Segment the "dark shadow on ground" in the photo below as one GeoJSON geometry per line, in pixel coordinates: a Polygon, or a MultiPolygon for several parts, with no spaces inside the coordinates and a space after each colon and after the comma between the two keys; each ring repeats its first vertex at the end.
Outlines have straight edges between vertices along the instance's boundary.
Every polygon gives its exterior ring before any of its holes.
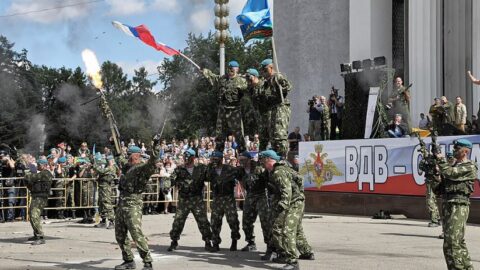
{"type": "MultiPolygon", "coordinates": [[[[31,242],[32,241],[27,241],[27,239],[33,236],[31,235],[28,236],[20,236],[12,238],[2,238],[0,239],[0,243],[6,243],[23,244],[30,244],[31,242]]],[[[45,236],[45,241],[53,240],[64,239],[59,237],[45,236]]]]}
{"type": "MultiPolygon", "coordinates": [[[[49,267],[57,267],[63,269],[74,269],[85,270],[90,269],[97,270],[112,269],[112,267],[104,267],[94,266],[104,263],[105,261],[109,261],[111,259],[105,259],[93,261],[87,261],[80,263],[57,262],[49,261],[32,260],[15,258],[14,260],[16,261],[20,261],[28,263],[29,262],[33,264],[38,263],[50,264],[54,265],[49,267]]],[[[51,269],[53,268],[48,268],[45,266],[39,266],[31,265],[25,268],[28,269],[51,269]]]]}
{"type": "Polygon", "coordinates": [[[261,269],[278,269],[278,267],[270,266],[260,259],[261,255],[264,255],[260,252],[247,252],[237,251],[233,252],[226,248],[221,248],[219,252],[213,253],[206,251],[203,246],[182,246],[180,241],[177,251],[169,252],[167,250],[169,246],[165,245],[150,245],[150,249],[155,253],[158,254],[183,257],[189,261],[196,261],[207,262],[213,264],[226,266],[234,268],[243,268],[246,266],[261,269]],[[235,261],[231,258],[241,258],[241,261],[235,261]]]}
{"type": "Polygon", "coordinates": [[[429,238],[433,238],[438,239],[438,235],[425,235],[413,234],[397,233],[380,233],[383,235],[401,236],[412,237],[416,237],[429,238]]]}

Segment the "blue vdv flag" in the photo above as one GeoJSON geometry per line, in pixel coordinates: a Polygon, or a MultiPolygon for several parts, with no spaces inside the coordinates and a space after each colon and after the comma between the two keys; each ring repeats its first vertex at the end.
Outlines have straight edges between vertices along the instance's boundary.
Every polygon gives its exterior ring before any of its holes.
{"type": "Polygon", "coordinates": [[[271,12],[268,4],[268,0],[248,0],[246,4],[243,9],[241,14],[237,16],[237,22],[239,23],[245,42],[251,39],[261,39],[271,37],[273,32],[273,26],[271,18],[271,12]]]}

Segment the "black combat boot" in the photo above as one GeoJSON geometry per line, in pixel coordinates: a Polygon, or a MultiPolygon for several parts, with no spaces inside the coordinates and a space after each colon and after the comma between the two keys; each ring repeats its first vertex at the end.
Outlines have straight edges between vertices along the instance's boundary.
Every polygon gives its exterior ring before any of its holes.
{"type": "Polygon", "coordinates": [[[151,262],[146,262],[148,263],[144,263],[144,268],[143,266],[142,270],[153,270],[153,267],[151,262]]]}
{"type": "Polygon", "coordinates": [[[26,240],[28,241],[35,241],[39,239],[39,237],[34,235],[34,236],[31,237],[26,240]]]}
{"type": "Polygon", "coordinates": [[[120,265],[115,266],[114,270],[121,270],[132,269],[136,269],[136,265],[134,261],[133,260],[131,261],[125,261],[120,265]]]}
{"type": "Polygon", "coordinates": [[[250,252],[251,251],[255,251],[257,250],[256,245],[254,241],[248,241],[248,243],[245,247],[240,250],[242,251],[246,251],[250,252]]]}
{"type": "Polygon", "coordinates": [[[205,250],[209,252],[212,252],[213,251],[213,247],[211,243],[211,241],[205,241],[205,250]]]}
{"type": "Polygon", "coordinates": [[[178,246],[178,244],[177,240],[173,240],[171,243],[170,248],[169,246],[168,251],[171,251],[169,252],[176,250],[178,246]]]}
{"type": "Polygon", "coordinates": [[[277,257],[272,259],[272,262],[282,264],[286,263],[286,259],[284,255],[280,254],[277,254],[277,257]]]}
{"type": "Polygon", "coordinates": [[[72,210],[71,213],[71,217],[72,219],[76,219],[76,210],[72,210]]]}
{"type": "Polygon", "coordinates": [[[103,228],[107,227],[107,223],[106,218],[102,218],[102,220],[97,224],[93,226],[96,228],[103,228]]]}
{"type": "Polygon", "coordinates": [[[231,248],[230,246],[230,251],[237,251],[237,240],[232,239],[231,248]]]}
{"type": "Polygon", "coordinates": [[[274,253],[272,248],[268,248],[268,246],[265,254],[265,256],[264,254],[261,258],[261,260],[267,261],[271,261],[274,257],[275,259],[275,253],[274,253]]]}
{"type": "Polygon", "coordinates": [[[45,244],[45,241],[43,237],[38,237],[38,239],[32,242],[31,245],[38,245],[45,244]]]}
{"type": "Polygon", "coordinates": [[[218,243],[212,242],[212,247],[211,252],[218,252],[220,250],[219,245],[218,243]]]}
{"type": "Polygon", "coordinates": [[[315,258],[314,253],[308,253],[304,254],[301,254],[299,257],[299,259],[306,260],[315,260],[315,258]]]}

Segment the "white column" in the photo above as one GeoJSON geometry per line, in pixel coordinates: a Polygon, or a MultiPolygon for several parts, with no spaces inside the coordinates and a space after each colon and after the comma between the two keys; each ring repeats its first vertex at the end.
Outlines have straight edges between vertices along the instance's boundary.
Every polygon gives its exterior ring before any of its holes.
{"type": "MultiPolygon", "coordinates": [[[[473,0],[473,4],[472,13],[473,16],[472,21],[472,28],[473,26],[472,33],[472,71],[477,78],[480,77],[480,0],[473,0]]],[[[480,86],[476,86],[474,85],[472,90],[472,103],[473,101],[472,113],[476,114],[479,108],[480,94],[480,86]]]]}
{"type": "Polygon", "coordinates": [[[419,115],[422,112],[428,113],[429,107],[435,97],[439,95],[442,88],[442,65],[441,58],[442,54],[441,39],[441,2],[436,0],[409,0],[408,28],[409,42],[409,75],[410,81],[413,85],[411,92],[411,115],[413,127],[418,127],[419,115]]]}

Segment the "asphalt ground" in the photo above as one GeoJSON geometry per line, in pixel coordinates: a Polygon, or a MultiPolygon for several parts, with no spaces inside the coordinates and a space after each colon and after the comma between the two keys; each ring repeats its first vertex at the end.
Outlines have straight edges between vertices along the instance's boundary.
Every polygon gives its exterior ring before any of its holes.
{"type": "MultiPolygon", "coordinates": [[[[316,257],[315,261],[299,261],[302,269],[446,269],[442,249],[443,241],[437,238],[442,228],[429,228],[426,221],[402,219],[380,220],[363,217],[340,216],[307,214],[303,220],[303,225],[309,242],[313,248],[316,257]]],[[[46,245],[31,246],[27,240],[32,234],[29,222],[0,223],[0,269],[111,269],[116,265],[122,263],[121,253],[115,239],[114,230],[99,229],[89,225],[79,224],[71,220],[48,220],[44,226],[46,237],[46,245]]],[[[258,252],[230,252],[230,231],[224,218],[221,251],[217,253],[206,252],[199,231],[191,214],[187,220],[185,228],[180,240],[178,250],[174,252],[166,251],[170,243],[169,234],[173,220],[173,214],[167,215],[149,215],[143,217],[143,229],[149,241],[149,245],[152,253],[154,269],[276,269],[282,265],[260,261],[260,257],[265,250],[259,222],[255,224],[258,252]]],[[[480,269],[480,226],[468,225],[466,232],[466,241],[475,268],[480,269]]],[[[137,269],[141,269],[143,265],[135,249],[137,269]]],[[[239,249],[245,245],[243,237],[239,242],[239,249]]]]}

